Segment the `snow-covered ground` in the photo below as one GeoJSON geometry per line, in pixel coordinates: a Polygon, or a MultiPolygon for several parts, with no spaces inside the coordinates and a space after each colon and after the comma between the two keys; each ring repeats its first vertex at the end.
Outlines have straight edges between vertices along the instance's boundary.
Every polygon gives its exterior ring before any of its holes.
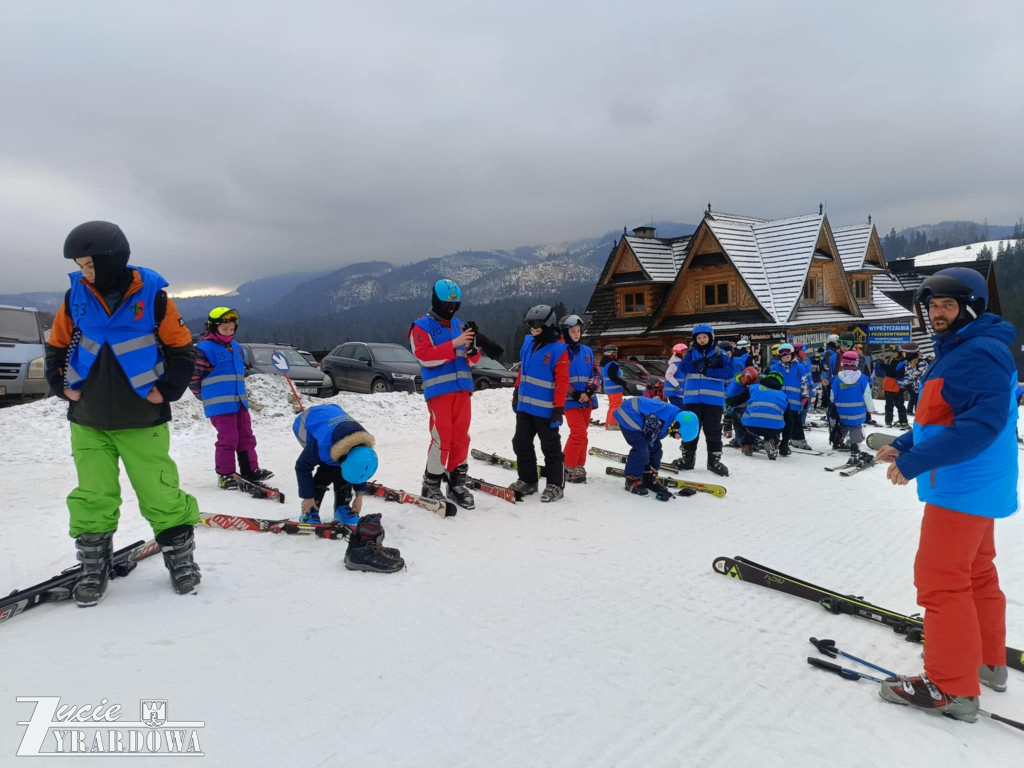
{"type": "MultiPolygon", "coordinates": [[[[421,509],[367,498],[363,511],[383,511],[388,545],[400,547],[409,569],[394,576],[348,572],[342,565],[345,543],[300,537],[197,528],[197,555],[204,577],[198,596],[175,596],[159,556],[143,561],[130,577],[113,581],[101,605],[84,611],[69,603],[43,605],[0,625],[0,765],[11,765],[33,708],[15,697],[61,696],[61,704],[120,703],[131,720],[139,699],[166,699],[169,720],[204,721],[200,744],[210,764],[221,766],[882,766],[1012,765],[1020,761],[1024,734],[986,719],[970,725],[883,703],[871,682],[850,683],[806,665],[810,636],[835,638],[846,650],[901,672],[921,671],[920,647],[875,624],[826,612],[811,603],[727,578],[710,569],[715,556],[738,554],[899,611],[916,611],[912,572],[921,508],[913,489],[890,486],[879,467],[847,479],[820,470],[838,458],[797,455],[774,462],[726,451],[728,497],[721,500],[702,494],[665,503],[626,495],[619,479],[602,474],[607,462],[590,456],[588,485],[570,486],[561,502],[511,504],[477,492],[477,508],[446,520],[421,509]]],[[[0,411],[0,589],[24,588],[74,563],[64,497],[76,485],[63,402],[52,399],[0,411]]],[[[171,445],[184,487],[198,498],[203,513],[298,517],[291,412],[280,378],[249,379],[260,458],[289,499],[284,507],[217,488],[212,467],[214,432],[191,394],[175,407],[171,445]]],[[[342,394],[336,400],[376,435],[382,460],[379,481],[417,492],[427,444],[427,414],[421,397],[342,394]]],[[[1008,642],[1024,647],[1024,515],[997,522],[998,565],[1008,600],[1008,642]]],[[[513,422],[509,389],[474,395],[473,446],[509,455],[513,422]]],[[[982,695],[982,707],[1024,721],[1024,675],[1011,670],[1010,691],[982,695]]],[[[124,506],[115,546],[152,537],[123,474],[124,506]]],[[[470,460],[473,474],[508,484],[515,474],[470,460]]],[[[624,451],[621,435],[593,428],[592,445],[624,451]]],[[[811,444],[824,449],[828,437],[820,430],[808,432],[811,444]]],[[[719,482],[699,464],[692,479],[719,482]]],[[[31,765],[66,764],[40,757],[31,765]]]]}

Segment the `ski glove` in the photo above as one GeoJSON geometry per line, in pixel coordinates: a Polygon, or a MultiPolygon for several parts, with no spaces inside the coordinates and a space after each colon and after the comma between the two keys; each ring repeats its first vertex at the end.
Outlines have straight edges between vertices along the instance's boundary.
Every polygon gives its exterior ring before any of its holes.
{"type": "Polygon", "coordinates": [[[549,426],[554,429],[558,428],[562,425],[563,417],[563,408],[555,408],[552,413],[551,420],[549,423],[549,426]]]}
{"type": "Polygon", "coordinates": [[[714,368],[723,368],[725,364],[724,357],[720,353],[711,356],[707,363],[707,367],[714,368]]]}
{"type": "Polygon", "coordinates": [[[517,408],[518,402],[518,388],[514,388],[512,395],[512,408],[514,414],[518,412],[517,408]]]}

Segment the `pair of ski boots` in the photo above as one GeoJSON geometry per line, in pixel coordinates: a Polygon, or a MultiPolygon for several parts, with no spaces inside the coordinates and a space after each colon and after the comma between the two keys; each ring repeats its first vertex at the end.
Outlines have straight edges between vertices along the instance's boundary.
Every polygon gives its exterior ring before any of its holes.
{"type": "MultiPolygon", "coordinates": [[[[262,483],[274,476],[272,471],[262,468],[257,469],[247,473],[240,473],[243,478],[251,482],[258,483],[262,483]]],[[[233,474],[218,475],[218,486],[223,489],[230,490],[238,490],[238,483],[233,474]]]]}
{"type": "MultiPolygon", "coordinates": [[[[347,503],[336,508],[334,514],[334,523],[345,526],[354,531],[360,519],[358,515],[351,508],[347,503]]],[[[302,523],[318,525],[322,524],[318,509],[314,507],[301,514],[300,521],[302,523]]]]}
{"type": "Polygon", "coordinates": [[[858,466],[865,467],[871,464],[874,460],[874,456],[869,453],[861,452],[857,443],[850,446],[850,456],[845,464],[849,467],[854,467],[858,466]]]}
{"type": "Polygon", "coordinates": [[[658,481],[657,477],[653,469],[646,470],[642,477],[625,476],[625,490],[633,494],[640,496],[647,496],[650,492],[654,492],[656,498],[660,501],[668,501],[672,496],[672,494],[665,485],[658,481]]]}
{"type": "MultiPolygon", "coordinates": [[[[81,573],[72,589],[72,596],[79,608],[95,606],[104,597],[112,568],[113,544],[113,532],[94,534],[90,533],[80,534],[76,539],[76,556],[81,565],[81,573]]],[[[172,586],[177,594],[194,594],[201,579],[199,566],[194,562],[193,553],[195,548],[193,527],[189,525],[180,525],[157,534],[156,541],[161,547],[165,566],[169,572],[172,586]]]]}
{"type": "MultiPolygon", "coordinates": [[[[548,503],[559,500],[564,497],[564,489],[549,482],[545,486],[540,498],[541,502],[548,503]]],[[[538,484],[528,482],[518,479],[509,486],[510,489],[523,496],[531,495],[537,493],[538,489],[538,484]]]]}
{"type": "MultiPolygon", "coordinates": [[[[708,452],[708,456],[706,468],[710,471],[720,476],[727,477],[729,474],[728,468],[721,461],[721,451],[708,452]]],[[[683,446],[681,458],[671,463],[677,470],[682,471],[693,470],[695,466],[696,452],[683,446]]]]}
{"type": "Polygon", "coordinates": [[[425,471],[422,482],[421,495],[426,498],[444,502],[446,497],[441,488],[442,481],[446,482],[448,487],[447,498],[463,509],[475,509],[475,499],[466,484],[468,473],[468,464],[461,464],[455,469],[442,474],[435,474],[425,471]]]}

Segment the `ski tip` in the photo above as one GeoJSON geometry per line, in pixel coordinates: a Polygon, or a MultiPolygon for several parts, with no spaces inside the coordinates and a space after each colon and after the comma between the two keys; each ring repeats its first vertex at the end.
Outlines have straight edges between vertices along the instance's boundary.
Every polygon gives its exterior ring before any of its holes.
{"type": "Polygon", "coordinates": [[[449,501],[445,503],[444,514],[444,518],[453,517],[457,515],[457,507],[453,502],[449,501]]]}
{"type": "Polygon", "coordinates": [[[712,566],[715,571],[723,574],[727,572],[728,566],[728,562],[731,558],[723,557],[717,557],[713,562],[712,566]]]}

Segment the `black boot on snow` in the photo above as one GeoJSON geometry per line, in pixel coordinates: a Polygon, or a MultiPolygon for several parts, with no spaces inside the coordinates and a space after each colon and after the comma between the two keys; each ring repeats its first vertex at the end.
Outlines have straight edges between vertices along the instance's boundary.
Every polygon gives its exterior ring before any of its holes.
{"type": "Polygon", "coordinates": [[[647,496],[649,493],[641,478],[626,476],[625,479],[625,490],[639,496],[647,496]]]}
{"type": "Polygon", "coordinates": [[[201,579],[199,566],[194,562],[193,553],[195,548],[193,526],[181,525],[163,531],[155,538],[161,547],[164,561],[170,575],[172,586],[178,594],[194,594],[201,579]]]}
{"type": "Polygon", "coordinates": [[[652,471],[645,471],[642,479],[642,483],[644,487],[655,493],[656,498],[661,501],[667,501],[672,498],[672,494],[665,485],[658,481],[656,474],[652,471]]]}
{"type": "Polygon", "coordinates": [[[425,471],[422,482],[421,495],[426,498],[444,502],[445,500],[444,494],[441,489],[441,482],[444,476],[441,474],[433,474],[425,471]]]}
{"type": "Polygon", "coordinates": [[[720,476],[727,477],[729,473],[728,469],[721,461],[721,452],[712,452],[708,454],[707,469],[720,476]]]}
{"type": "Polygon", "coordinates": [[[691,450],[683,446],[681,449],[682,457],[673,463],[677,470],[693,470],[695,467],[695,450],[691,450]]]}
{"type": "Polygon", "coordinates": [[[792,453],[787,440],[783,440],[779,446],[778,455],[785,457],[790,456],[792,453]]]}
{"type": "Polygon", "coordinates": [[[473,509],[475,505],[474,497],[465,484],[468,473],[468,464],[461,464],[454,470],[448,472],[446,478],[448,486],[448,490],[447,497],[463,509],[473,509]]]}
{"type": "Polygon", "coordinates": [[[856,466],[860,464],[862,457],[858,445],[854,444],[850,446],[850,456],[845,464],[848,466],[856,466]]]}
{"type": "Polygon", "coordinates": [[[104,596],[108,581],[113,549],[112,544],[113,532],[95,534],[80,534],[76,540],[77,558],[82,568],[81,573],[72,590],[73,597],[79,607],[88,607],[96,605],[104,596]]]}
{"type": "Polygon", "coordinates": [[[776,460],[779,452],[778,442],[776,438],[766,438],[764,442],[765,451],[769,460],[776,460]]]}
{"type": "Polygon", "coordinates": [[[361,518],[350,538],[344,561],[346,569],[385,573],[394,573],[405,567],[405,561],[399,556],[389,554],[388,549],[381,546],[384,536],[380,512],[361,518]]]}

